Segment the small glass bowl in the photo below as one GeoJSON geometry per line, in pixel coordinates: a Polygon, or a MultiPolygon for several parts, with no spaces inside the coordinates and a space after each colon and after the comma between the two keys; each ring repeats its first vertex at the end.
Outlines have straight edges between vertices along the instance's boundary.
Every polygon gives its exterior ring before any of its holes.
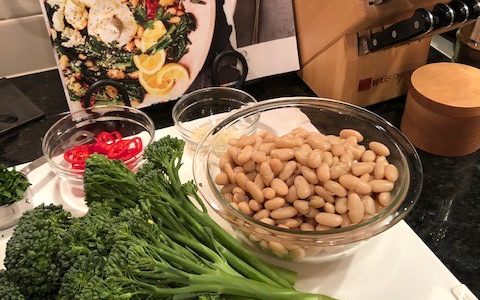
{"type": "Polygon", "coordinates": [[[131,169],[135,169],[141,161],[144,149],[152,142],[155,130],[154,123],[146,114],[139,110],[127,106],[107,105],[102,106],[96,106],[66,115],[58,121],[48,130],[43,139],[42,146],[43,153],[55,174],[59,175],[61,178],[74,185],[82,185],[84,170],[75,170],[70,168],[70,164],[64,160],[64,156],[65,151],[75,146],[86,144],[90,143],[99,132],[106,131],[118,131],[124,138],[137,137],[141,137],[143,148],[141,152],[125,162],[131,169]]]}
{"type": "Polygon", "coordinates": [[[32,197],[30,186],[26,190],[22,199],[10,204],[6,205],[0,206],[0,231],[11,227],[17,224],[21,216],[27,211],[33,208],[32,201],[31,203],[32,197]]]}
{"type": "Polygon", "coordinates": [[[193,166],[194,179],[202,197],[221,217],[227,221],[238,234],[239,238],[251,246],[273,256],[287,261],[322,262],[335,260],[351,254],[361,247],[370,238],[388,229],[401,220],[411,209],[417,200],[421,191],[423,176],[421,163],[418,154],[413,146],[401,132],[383,118],[363,108],[346,103],[327,99],[302,97],[294,97],[269,100],[241,110],[229,116],[212,128],[200,142],[194,157],[193,166]],[[304,231],[292,229],[285,229],[263,223],[234,209],[222,195],[219,186],[215,184],[214,178],[220,172],[218,163],[228,146],[218,136],[241,119],[261,113],[259,128],[266,128],[279,136],[290,132],[297,127],[303,127],[309,131],[318,130],[326,135],[331,134],[337,135],[342,128],[353,128],[362,133],[365,139],[361,144],[366,145],[371,141],[379,141],[388,147],[391,153],[388,157],[389,162],[397,167],[400,175],[391,193],[392,197],[391,203],[373,217],[351,226],[322,231],[304,231]],[[211,141],[204,147],[205,140],[211,141]],[[297,122],[288,121],[289,117],[297,122]]]}
{"type": "MultiPolygon", "coordinates": [[[[203,136],[219,121],[225,118],[234,111],[257,102],[251,95],[238,89],[222,87],[213,87],[198,90],[190,93],[182,97],[174,106],[172,112],[172,116],[175,126],[183,138],[187,141],[189,145],[195,148],[203,136]]],[[[250,133],[254,131],[258,120],[258,116],[254,115],[248,118],[242,119],[242,122],[237,122],[236,126],[229,129],[223,137],[227,140],[231,138],[250,133]]]]}

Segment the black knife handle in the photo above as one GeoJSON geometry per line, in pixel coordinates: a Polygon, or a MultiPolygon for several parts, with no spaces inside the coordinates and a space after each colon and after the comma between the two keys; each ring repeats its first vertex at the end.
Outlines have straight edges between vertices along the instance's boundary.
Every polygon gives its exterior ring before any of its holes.
{"type": "Polygon", "coordinates": [[[454,10],[455,14],[454,22],[458,24],[458,23],[462,23],[466,22],[469,18],[470,14],[470,10],[467,4],[463,1],[457,0],[452,0],[448,5],[454,10]]]}
{"type": "Polygon", "coordinates": [[[453,9],[448,5],[443,3],[439,3],[434,6],[432,13],[434,17],[434,28],[447,27],[449,27],[453,25],[455,20],[455,13],[453,9]]]}
{"type": "Polygon", "coordinates": [[[370,51],[375,51],[392,46],[396,44],[404,42],[421,35],[427,33],[433,29],[434,23],[433,13],[425,9],[417,9],[411,18],[404,20],[392,25],[380,32],[371,34],[370,38],[366,40],[368,49],[370,51]]]}
{"type": "Polygon", "coordinates": [[[470,13],[468,18],[471,20],[472,20],[476,19],[480,17],[480,0],[463,0],[464,3],[468,6],[470,13]]]}

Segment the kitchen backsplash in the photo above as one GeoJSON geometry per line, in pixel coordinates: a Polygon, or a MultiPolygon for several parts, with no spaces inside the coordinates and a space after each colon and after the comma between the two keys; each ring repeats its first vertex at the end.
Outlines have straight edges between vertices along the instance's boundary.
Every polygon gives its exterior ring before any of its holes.
{"type": "Polygon", "coordinates": [[[12,77],[27,73],[35,72],[56,67],[53,52],[42,14],[41,13],[40,4],[38,0],[0,0],[0,77],[12,77]]]}

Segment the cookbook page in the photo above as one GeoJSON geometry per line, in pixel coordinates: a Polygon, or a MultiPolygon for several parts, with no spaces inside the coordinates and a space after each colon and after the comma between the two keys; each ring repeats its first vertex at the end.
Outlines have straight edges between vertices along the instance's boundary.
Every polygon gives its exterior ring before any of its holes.
{"type": "Polygon", "coordinates": [[[209,51],[215,23],[215,1],[149,0],[102,0],[40,0],[52,42],[70,109],[75,112],[85,106],[96,104],[122,104],[122,97],[117,85],[107,85],[99,87],[94,96],[84,103],[81,101],[91,86],[98,81],[113,80],[125,87],[133,107],[143,107],[177,98],[185,92],[200,72],[209,51]]]}

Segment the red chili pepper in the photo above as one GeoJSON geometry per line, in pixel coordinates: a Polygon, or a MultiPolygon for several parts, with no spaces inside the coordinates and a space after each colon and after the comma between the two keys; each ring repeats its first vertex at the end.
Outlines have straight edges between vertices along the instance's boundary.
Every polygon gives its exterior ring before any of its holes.
{"type": "Polygon", "coordinates": [[[158,0],[145,0],[145,5],[148,19],[151,20],[155,19],[156,14],[159,6],[158,0]]]}
{"type": "Polygon", "coordinates": [[[115,138],[111,133],[105,132],[99,132],[101,133],[97,134],[96,139],[97,143],[106,143],[110,144],[114,142],[115,142],[115,138]]]}
{"type": "Polygon", "coordinates": [[[122,140],[122,135],[117,131],[113,131],[110,133],[114,138],[115,142],[120,141],[118,140],[122,140]]]}
{"type": "MultiPolygon", "coordinates": [[[[96,153],[105,155],[111,159],[116,159],[126,161],[135,156],[142,151],[143,147],[142,140],[138,137],[130,139],[123,139],[121,134],[117,131],[110,132],[101,132],[96,136],[95,143],[86,145],[82,145],[74,147],[65,151],[64,156],[64,160],[70,163],[73,170],[84,170],[86,161],[91,154],[96,153]]],[[[129,164],[128,167],[134,167],[129,164]]]]}
{"type": "Polygon", "coordinates": [[[119,159],[128,153],[128,146],[130,142],[129,140],[122,140],[118,142],[114,143],[108,152],[107,155],[108,158],[113,159],[119,159]]]}

